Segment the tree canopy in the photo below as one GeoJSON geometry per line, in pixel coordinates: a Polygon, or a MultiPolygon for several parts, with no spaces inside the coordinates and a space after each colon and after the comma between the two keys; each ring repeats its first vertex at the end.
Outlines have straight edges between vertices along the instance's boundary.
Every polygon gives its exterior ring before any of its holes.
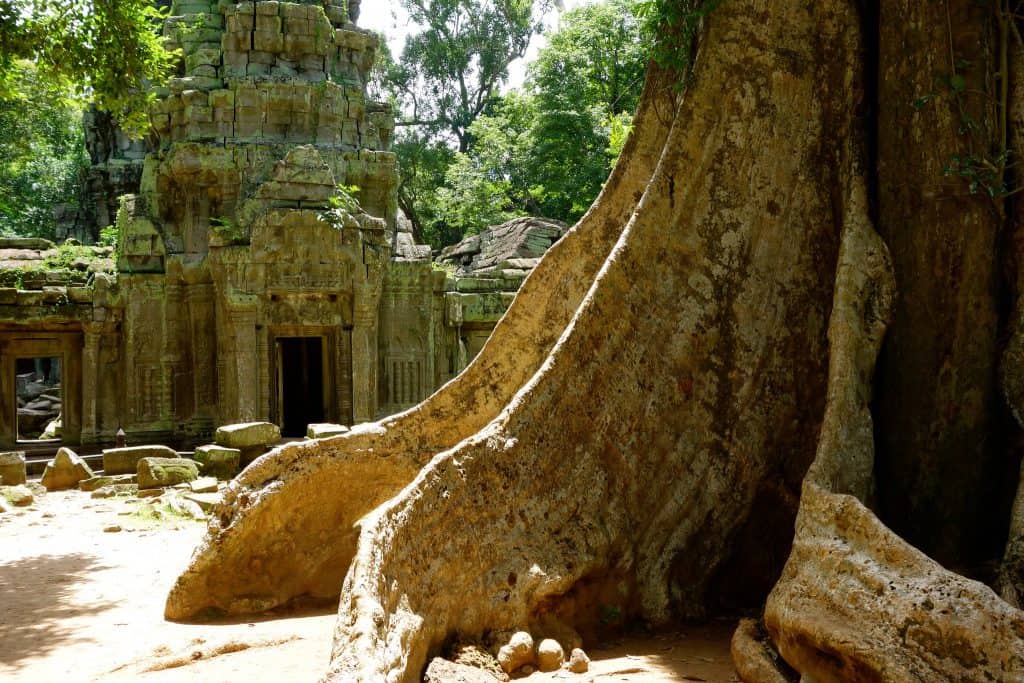
{"type": "Polygon", "coordinates": [[[36,63],[39,77],[65,88],[72,86],[91,97],[99,108],[115,116],[127,132],[140,136],[148,128],[147,105],[152,95],[149,85],[162,82],[170,75],[176,56],[164,48],[158,33],[160,20],[167,12],[150,0],[0,0],[0,98],[7,100],[18,97],[18,60],[26,59],[36,63]]]}
{"type": "MultiPolygon", "coordinates": [[[[564,13],[531,67],[523,89],[501,95],[493,87],[477,107],[454,107],[449,110],[461,112],[457,129],[423,113],[438,110],[431,103],[446,101],[442,91],[425,87],[425,79],[410,78],[406,62],[422,48],[425,33],[441,34],[439,29],[429,29],[409,43],[396,66],[385,54],[380,84],[409,116],[395,146],[403,172],[399,194],[401,207],[411,219],[418,237],[439,246],[513,217],[531,214],[568,221],[577,220],[597,195],[629,129],[646,68],[647,56],[629,0],[605,0],[564,13]]],[[[447,66],[474,63],[450,44],[443,43],[449,51],[447,66]]],[[[458,89],[458,78],[447,81],[458,89]]]]}
{"type": "Polygon", "coordinates": [[[73,98],[67,88],[41,75],[35,65],[25,60],[10,64],[5,76],[15,95],[0,99],[0,231],[10,234],[52,237],[56,223],[55,211],[62,205],[72,209],[78,199],[80,170],[88,163],[84,142],[81,101],[73,98]]]}

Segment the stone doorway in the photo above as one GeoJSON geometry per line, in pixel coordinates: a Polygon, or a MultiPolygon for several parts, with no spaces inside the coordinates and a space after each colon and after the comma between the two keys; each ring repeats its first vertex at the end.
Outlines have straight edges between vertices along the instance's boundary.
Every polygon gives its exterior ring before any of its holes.
{"type": "Polygon", "coordinates": [[[308,337],[280,337],[276,338],[277,378],[278,394],[277,398],[278,412],[282,435],[288,437],[305,437],[307,424],[326,422],[327,384],[325,380],[325,358],[326,346],[323,336],[308,337]]]}
{"type": "Polygon", "coordinates": [[[42,356],[15,359],[15,385],[17,410],[16,425],[16,438],[17,442],[34,441],[60,441],[62,437],[62,358],[58,356],[42,356]]]}

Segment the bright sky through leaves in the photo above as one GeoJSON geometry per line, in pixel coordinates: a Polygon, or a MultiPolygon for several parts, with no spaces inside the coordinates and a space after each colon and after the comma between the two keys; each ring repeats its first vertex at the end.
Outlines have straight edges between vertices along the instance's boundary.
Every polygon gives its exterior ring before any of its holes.
{"type": "MultiPolygon", "coordinates": [[[[411,29],[408,18],[398,2],[390,2],[382,0],[364,0],[360,11],[359,26],[383,33],[387,38],[393,54],[397,56],[401,53],[405,38],[411,29]]],[[[538,49],[544,45],[546,41],[542,35],[535,35],[524,58],[513,62],[510,66],[510,76],[506,88],[520,87],[525,77],[525,66],[534,60],[538,49]]],[[[561,4],[566,11],[591,2],[594,0],[562,0],[561,4]]],[[[547,20],[548,27],[552,29],[557,21],[557,15],[553,13],[547,20]]]]}

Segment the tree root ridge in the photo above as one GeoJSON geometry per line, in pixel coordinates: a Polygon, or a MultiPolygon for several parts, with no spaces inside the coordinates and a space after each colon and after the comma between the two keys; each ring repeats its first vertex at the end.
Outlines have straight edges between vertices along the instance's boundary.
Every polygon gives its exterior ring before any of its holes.
{"type": "Polygon", "coordinates": [[[949,572],[885,527],[862,503],[852,496],[833,494],[808,481],[803,494],[793,550],[786,572],[769,598],[764,619],[773,640],[787,662],[809,678],[824,681],[1021,680],[1024,676],[1024,613],[1007,605],[987,586],[949,572]]]}

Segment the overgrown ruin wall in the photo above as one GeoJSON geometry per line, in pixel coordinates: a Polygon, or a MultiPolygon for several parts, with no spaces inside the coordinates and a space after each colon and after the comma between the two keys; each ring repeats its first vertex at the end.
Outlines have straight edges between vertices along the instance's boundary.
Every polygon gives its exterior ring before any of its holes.
{"type": "MultiPolygon", "coordinates": [[[[107,224],[118,205],[116,262],[70,264],[67,247],[36,245],[3,264],[12,272],[42,272],[42,278],[15,277],[0,293],[0,368],[14,367],[18,358],[46,355],[57,341],[66,376],[64,442],[88,446],[112,442],[121,427],[131,442],[194,443],[208,439],[217,424],[256,420],[288,423],[289,411],[309,410],[311,421],[350,423],[372,420],[416,404],[462,369],[482,345],[533,264],[489,263],[483,274],[466,269],[458,275],[432,265],[428,246],[416,245],[398,219],[396,157],[389,149],[394,125],[390,107],[367,100],[365,85],[379,39],[354,25],[359,2],[215,2],[186,0],[173,3],[163,34],[183,55],[181,74],[160,91],[151,112],[152,131],[147,141],[131,142],[94,112],[90,120],[91,168],[87,190],[96,225],[107,224]],[[333,211],[338,184],[358,187],[359,210],[333,211]],[[47,275],[43,263],[77,275],[74,284],[47,275]]],[[[498,228],[495,244],[516,243],[500,252],[509,258],[534,255],[538,244],[549,245],[565,231],[523,224],[511,229],[498,228]]],[[[13,446],[18,437],[13,410],[0,398],[0,447],[13,446]]],[[[0,391],[15,380],[5,368],[0,391]]]]}

